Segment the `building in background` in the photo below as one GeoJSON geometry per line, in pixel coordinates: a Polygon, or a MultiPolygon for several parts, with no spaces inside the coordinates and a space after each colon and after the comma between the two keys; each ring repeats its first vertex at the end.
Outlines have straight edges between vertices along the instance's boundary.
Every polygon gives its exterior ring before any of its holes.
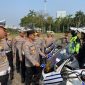
{"type": "Polygon", "coordinates": [[[66,17],[67,14],[66,11],[57,11],[57,18],[62,18],[66,17]]]}

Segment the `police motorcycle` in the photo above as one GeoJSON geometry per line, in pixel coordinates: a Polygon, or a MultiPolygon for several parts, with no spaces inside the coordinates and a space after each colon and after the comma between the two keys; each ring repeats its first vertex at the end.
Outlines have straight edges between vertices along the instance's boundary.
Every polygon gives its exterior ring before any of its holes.
{"type": "Polygon", "coordinates": [[[45,54],[48,56],[48,59],[44,57],[42,58],[41,67],[43,67],[46,63],[49,58],[54,55],[56,54],[54,53],[56,53],[63,47],[61,45],[57,45],[59,44],[57,43],[55,41],[51,43],[44,49],[45,54]]]}
{"type": "Polygon", "coordinates": [[[66,48],[59,50],[56,48],[57,51],[54,51],[52,56],[50,57],[48,57],[47,62],[47,64],[44,68],[42,72],[43,80],[43,84],[46,85],[62,85],[62,84],[60,83],[65,81],[65,84],[63,83],[63,85],[80,85],[84,85],[84,81],[83,80],[85,77],[85,70],[83,69],[79,69],[77,60],[76,60],[74,56],[76,55],[69,54],[68,51],[68,46],[70,45],[67,45],[66,48]],[[44,71],[46,70],[46,67],[48,71],[44,71]],[[50,71],[48,70],[50,69],[50,71]],[[50,68],[49,67],[50,65],[50,68]]]}
{"type": "MultiPolygon", "coordinates": [[[[84,81],[85,81],[85,69],[79,69],[77,60],[75,61],[75,58],[74,57],[75,55],[72,54],[72,55],[70,55],[70,57],[67,58],[64,62],[67,61],[64,65],[61,71],[61,75],[62,75],[64,81],[65,80],[66,81],[66,84],[65,85],[85,85],[85,82],[84,81]],[[73,63],[71,64],[71,63],[73,63]],[[67,60],[68,60],[68,61],[67,60]]],[[[58,71],[59,68],[56,69],[58,71]]],[[[61,60],[62,61],[62,60],[61,60]]]]}

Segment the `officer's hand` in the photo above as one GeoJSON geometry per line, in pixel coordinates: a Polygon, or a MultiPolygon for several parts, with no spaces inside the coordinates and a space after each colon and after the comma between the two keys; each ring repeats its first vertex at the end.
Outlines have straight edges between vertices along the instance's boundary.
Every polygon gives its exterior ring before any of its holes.
{"type": "Polygon", "coordinates": [[[40,65],[38,62],[34,65],[37,67],[41,66],[40,65]]]}
{"type": "Polygon", "coordinates": [[[45,54],[45,58],[48,58],[48,56],[49,55],[45,54]]]}

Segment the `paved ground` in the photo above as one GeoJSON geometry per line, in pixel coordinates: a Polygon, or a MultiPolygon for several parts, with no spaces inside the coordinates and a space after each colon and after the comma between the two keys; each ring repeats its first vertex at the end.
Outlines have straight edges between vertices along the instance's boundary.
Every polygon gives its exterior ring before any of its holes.
{"type": "Polygon", "coordinates": [[[14,78],[11,82],[9,79],[9,84],[7,85],[25,85],[21,83],[21,81],[20,74],[15,72],[14,74],[14,78]]]}

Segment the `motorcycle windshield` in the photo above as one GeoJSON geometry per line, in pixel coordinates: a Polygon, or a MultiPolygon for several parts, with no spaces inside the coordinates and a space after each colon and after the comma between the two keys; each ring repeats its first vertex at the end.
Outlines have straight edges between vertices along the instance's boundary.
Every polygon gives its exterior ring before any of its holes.
{"type": "Polygon", "coordinates": [[[70,57],[71,54],[69,52],[69,43],[66,47],[58,51],[57,47],[56,49],[56,53],[55,51],[53,55],[52,53],[52,57],[47,60],[48,63],[50,61],[51,62],[51,66],[53,66],[58,63],[61,62],[62,62],[61,65],[63,62],[62,61],[70,57]]]}

